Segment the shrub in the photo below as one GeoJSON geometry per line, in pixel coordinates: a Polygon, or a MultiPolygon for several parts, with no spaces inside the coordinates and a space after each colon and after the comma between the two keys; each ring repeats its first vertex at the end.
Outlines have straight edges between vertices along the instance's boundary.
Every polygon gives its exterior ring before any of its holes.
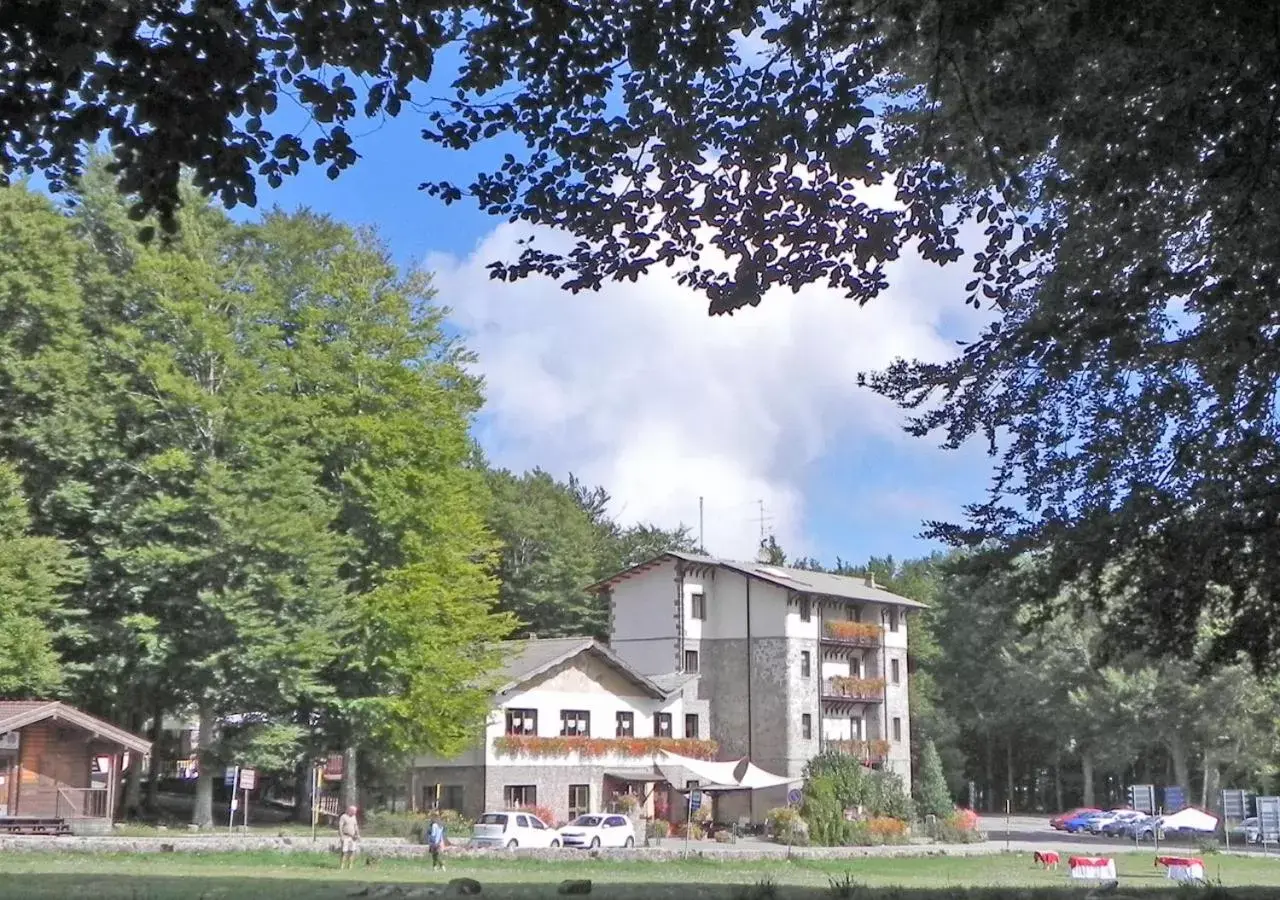
{"type": "Polygon", "coordinates": [[[857,820],[849,824],[847,843],[859,846],[875,846],[906,843],[907,837],[906,821],[883,817],[857,820]]]}
{"type": "Polygon", "coordinates": [[[797,839],[805,835],[806,830],[804,821],[799,811],[791,807],[780,807],[771,810],[767,813],[765,822],[768,834],[772,839],[781,843],[795,843],[797,839]]]}
{"type": "Polygon", "coordinates": [[[734,839],[732,832],[728,830],[723,829],[715,831],[714,835],[714,840],[719,843],[732,843],[734,839]]]}
{"type": "Polygon", "coordinates": [[[634,817],[639,809],[640,805],[639,798],[632,794],[620,794],[615,799],[615,805],[618,811],[623,814],[634,817]]]}
{"type": "Polygon", "coordinates": [[[801,812],[808,825],[810,840],[817,845],[837,846],[853,843],[851,824],[845,818],[845,810],[858,810],[870,818],[886,818],[907,821],[913,817],[911,802],[900,777],[894,773],[869,769],[853,758],[841,753],[825,752],[809,761],[805,770],[805,797],[801,812]]]}
{"type": "Polygon", "coordinates": [[[696,823],[681,823],[675,826],[675,836],[682,839],[687,838],[691,840],[702,840],[705,836],[705,832],[703,828],[696,823]]]}
{"type": "Polygon", "coordinates": [[[936,838],[939,842],[948,843],[977,843],[985,840],[986,836],[980,831],[977,813],[967,809],[954,809],[950,814],[938,819],[936,838]]]}
{"type": "Polygon", "coordinates": [[[374,810],[366,814],[362,830],[370,836],[395,837],[416,840],[421,840],[425,828],[429,820],[427,814],[415,812],[392,812],[384,810],[374,810]]]}
{"type": "Polygon", "coordinates": [[[669,837],[671,833],[671,824],[665,820],[657,819],[648,821],[646,828],[647,836],[651,839],[660,839],[669,837]]]}

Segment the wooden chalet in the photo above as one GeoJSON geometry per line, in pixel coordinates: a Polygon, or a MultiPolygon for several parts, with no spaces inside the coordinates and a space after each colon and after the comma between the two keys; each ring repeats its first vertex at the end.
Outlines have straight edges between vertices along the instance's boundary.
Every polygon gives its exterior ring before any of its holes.
{"type": "Polygon", "coordinates": [[[150,742],[59,701],[0,701],[0,833],[57,834],[106,829],[114,819],[124,757],[129,754],[130,765],[142,765],[142,757],[150,753],[150,742]]]}

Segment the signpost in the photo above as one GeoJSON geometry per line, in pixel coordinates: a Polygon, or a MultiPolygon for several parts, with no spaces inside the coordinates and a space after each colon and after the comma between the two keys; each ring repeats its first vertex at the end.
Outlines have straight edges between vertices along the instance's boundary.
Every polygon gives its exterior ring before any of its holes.
{"type": "Polygon", "coordinates": [[[311,804],[311,824],[312,838],[313,844],[317,839],[317,831],[319,815],[318,800],[320,785],[323,769],[321,765],[317,764],[312,767],[311,804]]]}
{"type": "Polygon", "coordinates": [[[1163,802],[1163,810],[1167,815],[1178,812],[1187,807],[1186,798],[1186,791],[1180,786],[1166,786],[1162,788],[1163,802]]]}
{"type": "Polygon", "coordinates": [[[1280,840],[1280,796],[1256,797],[1256,807],[1261,837],[1261,841],[1265,847],[1280,840]]]}
{"type": "Polygon", "coordinates": [[[231,788],[231,797],[228,828],[229,828],[229,833],[233,831],[235,814],[238,807],[237,798],[237,792],[240,770],[238,766],[227,767],[224,777],[224,783],[227,783],[227,779],[230,778],[229,785],[231,788]]]}
{"type": "Polygon", "coordinates": [[[801,804],[803,797],[802,791],[793,788],[788,793],[788,805],[797,806],[801,804]]]}
{"type": "Polygon", "coordinates": [[[240,787],[244,793],[244,801],[243,824],[247,831],[248,823],[249,801],[249,792],[256,787],[256,770],[251,768],[245,768],[240,771],[240,787]]]}
{"type": "Polygon", "coordinates": [[[1235,789],[1225,789],[1220,792],[1220,802],[1223,818],[1224,835],[1227,847],[1230,848],[1231,822],[1242,822],[1251,815],[1253,797],[1248,791],[1235,789]]]}
{"type": "Polygon", "coordinates": [[[1129,785],[1128,790],[1129,806],[1133,809],[1148,815],[1154,815],[1156,810],[1154,785],[1149,785],[1129,785]]]}
{"type": "Polygon", "coordinates": [[[688,800],[688,813],[685,828],[686,833],[685,840],[685,854],[687,857],[690,835],[693,825],[693,814],[700,809],[702,802],[702,792],[696,788],[689,791],[688,800]]]}

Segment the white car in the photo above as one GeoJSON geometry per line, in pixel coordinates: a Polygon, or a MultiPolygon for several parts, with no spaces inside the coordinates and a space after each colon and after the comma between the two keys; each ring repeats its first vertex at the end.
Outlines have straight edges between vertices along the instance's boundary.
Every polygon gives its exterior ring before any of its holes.
{"type": "Polygon", "coordinates": [[[565,847],[585,847],[590,848],[612,847],[632,848],[636,842],[634,825],[627,816],[615,814],[586,814],[579,816],[570,823],[560,829],[560,835],[565,847]]]}
{"type": "Polygon", "coordinates": [[[1123,808],[1112,810],[1090,821],[1089,830],[1094,834],[1101,834],[1108,825],[1133,821],[1142,817],[1142,813],[1132,809],[1123,808]]]}
{"type": "Polygon", "coordinates": [[[562,846],[559,833],[532,814],[524,811],[485,812],[475,824],[471,841],[473,847],[500,847],[508,849],[527,848],[554,848],[562,846]]]}

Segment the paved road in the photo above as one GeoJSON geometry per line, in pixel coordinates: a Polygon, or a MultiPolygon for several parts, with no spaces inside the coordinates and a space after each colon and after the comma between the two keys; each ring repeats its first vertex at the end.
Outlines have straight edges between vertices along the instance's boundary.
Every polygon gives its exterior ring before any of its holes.
{"type": "MultiPolygon", "coordinates": [[[[1048,824],[1049,815],[1041,816],[1012,816],[1007,820],[1002,816],[981,816],[982,829],[988,834],[989,843],[1003,849],[1007,845],[1010,850],[1020,852],[1032,852],[1045,849],[1055,850],[1062,853],[1090,854],[1136,852],[1155,852],[1155,845],[1148,840],[1137,845],[1134,841],[1083,834],[1068,834],[1053,830],[1048,824]]],[[[1160,851],[1196,851],[1195,845],[1185,839],[1168,842],[1161,842],[1160,851]]],[[[1231,847],[1232,851],[1245,851],[1244,845],[1233,840],[1231,847]]],[[[1251,847],[1248,852],[1262,853],[1261,848],[1251,847]]]]}

